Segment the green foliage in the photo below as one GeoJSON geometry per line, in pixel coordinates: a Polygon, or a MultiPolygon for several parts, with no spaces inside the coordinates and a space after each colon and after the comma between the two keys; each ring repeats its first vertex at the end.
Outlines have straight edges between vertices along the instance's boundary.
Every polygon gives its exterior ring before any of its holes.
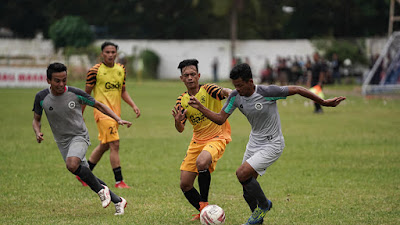
{"type": "Polygon", "coordinates": [[[342,40],[336,39],[328,38],[323,40],[321,39],[311,41],[318,50],[318,51],[322,52],[322,56],[326,59],[330,60],[333,53],[337,53],[340,59],[343,60],[349,58],[353,63],[366,64],[368,63],[365,52],[365,44],[363,39],[340,39],[342,40]]]}
{"type": "Polygon", "coordinates": [[[76,47],[67,46],[64,50],[64,54],[67,58],[71,56],[72,55],[86,55],[88,56],[90,61],[91,61],[91,64],[93,64],[97,62],[97,58],[99,57],[101,53],[101,49],[98,46],[90,45],[89,46],[76,48],[76,47]]]}
{"type": "Polygon", "coordinates": [[[137,75],[136,72],[137,68],[134,65],[135,61],[136,63],[137,57],[136,55],[127,55],[126,57],[125,55],[126,62],[125,66],[127,75],[129,77],[133,77],[137,75]]]}
{"type": "Polygon", "coordinates": [[[139,55],[139,60],[142,60],[143,66],[143,77],[146,78],[150,78],[154,79],[158,78],[158,67],[160,62],[160,58],[154,51],[147,49],[145,50],[143,50],[139,55]]]}
{"type": "Polygon", "coordinates": [[[52,40],[54,45],[57,49],[63,47],[71,47],[80,48],[89,46],[94,40],[94,35],[89,26],[85,21],[85,20],[80,17],[76,16],[67,16],[57,21],[50,26],[49,31],[49,35],[52,40]]]}

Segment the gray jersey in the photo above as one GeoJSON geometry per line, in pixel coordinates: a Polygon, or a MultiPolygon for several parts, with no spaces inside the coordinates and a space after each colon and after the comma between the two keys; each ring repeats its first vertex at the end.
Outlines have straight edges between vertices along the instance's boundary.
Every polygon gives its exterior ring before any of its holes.
{"type": "Polygon", "coordinates": [[[232,91],[232,92],[222,108],[226,113],[231,114],[237,107],[246,116],[252,128],[249,139],[248,147],[256,147],[276,140],[283,141],[283,137],[281,129],[280,117],[277,109],[276,100],[280,99],[284,99],[289,95],[289,91],[287,86],[279,86],[271,85],[267,86],[261,85],[256,85],[254,93],[250,97],[240,96],[236,90],[232,91]]]}
{"type": "Polygon", "coordinates": [[[93,97],[80,89],[66,86],[65,92],[59,96],[54,96],[51,92],[49,88],[40,91],[36,94],[33,109],[36,114],[41,115],[44,109],[45,112],[56,142],[64,143],[69,142],[75,137],[82,137],[89,143],[89,138],[88,131],[84,122],[82,114],[82,109],[81,104],[94,106],[95,100],[93,97]]]}

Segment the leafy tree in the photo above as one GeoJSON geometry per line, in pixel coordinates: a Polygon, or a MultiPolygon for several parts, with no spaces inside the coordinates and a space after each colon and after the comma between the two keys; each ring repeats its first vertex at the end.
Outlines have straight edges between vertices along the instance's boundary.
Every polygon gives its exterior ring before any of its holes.
{"type": "Polygon", "coordinates": [[[49,35],[57,49],[61,47],[73,47],[77,48],[86,47],[92,43],[94,39],[94,35],[89,26],[81,17],[75,16],[67,16],[51,25],[49,31],[49,35]]]}

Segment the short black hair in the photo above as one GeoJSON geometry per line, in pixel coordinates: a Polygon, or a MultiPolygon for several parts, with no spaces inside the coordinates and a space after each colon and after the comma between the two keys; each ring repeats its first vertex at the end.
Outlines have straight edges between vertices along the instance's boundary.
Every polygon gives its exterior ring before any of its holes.
{"type": "Polygon", "coordinates": [[[52,74],[54,73],[61,72],[65,72],[63,71],[67,72],[67,68],[64,64],[56,62],[51,64],[48,67],[46,73],[47,71],[47,79],[51,80],[52,78],[52,74]]]}
{"type": "Polygon", "coordinates": [[[118,49],[118,45],[114,43],[109,41],[105,41],[101,46],[101,48],[102,52],[105,47],[110,45],[115,47],[117,51],[118,49]]]}
{"type": "Polygon", "coordinates": [[[197,59],[188,59],[181,61],[178,66],[178,70],[179,68],[182,74],[182,69],[185,67],[190,66],[192,65],[196,67],[197,73],[198,71],[198,63],[199,63],[197,59]]]}
{"type": "Polygon", "coordinates": [[[253,78],[251,69],[249,65],[245,63],[244,63],[236,65],[231,71],[230,74],[230,79],[235,80],[241,78],[242,78],[242,80],[247,82],[248,81],[253,78]]]}

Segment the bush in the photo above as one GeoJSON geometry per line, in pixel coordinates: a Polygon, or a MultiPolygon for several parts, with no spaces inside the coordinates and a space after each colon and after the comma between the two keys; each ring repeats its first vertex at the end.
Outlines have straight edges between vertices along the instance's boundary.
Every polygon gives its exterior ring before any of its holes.
{"type": "Polygon", "coordinates": [[[77,16],[67,16],[52,24],[49,29],[49,35],[52,40],[54,45],[56,49],[63,47],[71,47],[80,48],[89,46],[94,40],[94,34],[90,27],[81,17],[77,16]]]}
{"type": "Polygon", "coordinates": [[[331,60],[332,54],[337,53],[340,59],[343,60],[349,58],[353,63],[364,64],[364,65],[368,63],[367,57],[365,51],[365,42],[362,40],[348,40],[327,39],[323,40],[314,40],[313,43],[318,50],[322,52],[322,56],[327,60],[331,60]]]}
{"type": "Polygon", "coordinates": [[[139,60],[142,60],[143,64],[143,68],[142,75],[143,73],[143,78],[148,78],[157,79],[158,77],[158,67],[160,62],[160,58],[159,57],[154,51],[147,49],[145,50],[143,50],[139,55],[139,60]]]}

